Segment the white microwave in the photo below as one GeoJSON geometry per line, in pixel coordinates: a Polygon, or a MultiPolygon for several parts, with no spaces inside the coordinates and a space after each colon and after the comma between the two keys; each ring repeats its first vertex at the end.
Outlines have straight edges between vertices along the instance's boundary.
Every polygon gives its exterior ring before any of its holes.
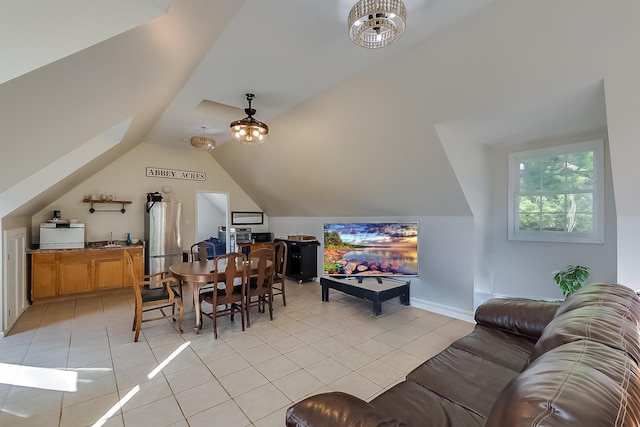
{"type": "Polygon", "coordinates": [[[85,227],[83,223],[60,224],[54,223],[43,223],[40,227],[40,249],[63,249],[84,248],[85,244],[85,227]]]}

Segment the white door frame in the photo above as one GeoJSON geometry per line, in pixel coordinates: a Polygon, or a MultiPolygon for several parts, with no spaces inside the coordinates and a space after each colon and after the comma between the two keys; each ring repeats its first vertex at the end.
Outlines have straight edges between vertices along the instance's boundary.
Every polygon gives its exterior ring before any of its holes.
{"type": "Polygon", "coordinates": [[[195,229],[195,235],[199,229],[199,223],[198,212],[199,194],[210,194],[221,195],[225,197],[226,201],[225,213],[226,243],[226,252],[229,253],[230,249],[230,196],[229,192],[219,191],[201,190],[197,190],[195,196],[196,200],[195,207],[195,218],[196,222],[195,229]]]}
{"type": "Polygon", "coordinates": [[[19,227],[21,228],[3,231],[2,269],[3,273],[2,282],[2,292],[0,292],[0,306],[2,310],[0,336],[4,337],[15,323],[20,316],[28,306],[27,296],[26,269],[26,227],[19,227]],[[10,318],[9,311],[12,307],[15,311],[10,318]],[[15,241],[22,242],[17,246],[11,243],[15,241]],[[11,273],[15,277],[8,277],[11,273]],[[14,268],[8,268],[11,264],[14,268]],[[11,281],[12,287],[8,286],[11,281]]]}

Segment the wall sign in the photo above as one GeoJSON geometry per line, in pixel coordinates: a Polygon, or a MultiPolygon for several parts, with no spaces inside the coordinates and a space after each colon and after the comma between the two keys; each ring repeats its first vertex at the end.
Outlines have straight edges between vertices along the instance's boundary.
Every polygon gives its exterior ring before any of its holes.
{"type": "Polygon", "coordinates": [[[149,177],[168,178],[185,180],[206,181],[206,172],[190,171],[176,170],[172,169],[151,167],[146,167],[146,176],[149,177]]]}

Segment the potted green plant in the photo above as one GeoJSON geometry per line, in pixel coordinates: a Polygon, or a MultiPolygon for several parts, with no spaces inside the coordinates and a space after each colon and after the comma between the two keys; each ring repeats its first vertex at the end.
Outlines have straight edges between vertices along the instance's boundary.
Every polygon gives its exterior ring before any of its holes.
{"type": "Polygon", "coordinates": [[[559,287],[564,297],[566,297],[584,285],[590,274],[589,271],[589,267],[577,265],[570,265],[564,270],[557,270],[552,273],[554,280],[559,287]]]}

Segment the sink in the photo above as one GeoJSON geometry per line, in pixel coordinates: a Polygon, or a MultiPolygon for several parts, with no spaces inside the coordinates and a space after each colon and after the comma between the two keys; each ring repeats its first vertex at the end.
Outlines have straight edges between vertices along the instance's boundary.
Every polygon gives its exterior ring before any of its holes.
{"type": "Polygon", "coordinates": [[[86,248],[121,248],[125,246],[124,242],[119,241],[115,240],[117,241],[101,241],[87,242],[86,248]]]}

